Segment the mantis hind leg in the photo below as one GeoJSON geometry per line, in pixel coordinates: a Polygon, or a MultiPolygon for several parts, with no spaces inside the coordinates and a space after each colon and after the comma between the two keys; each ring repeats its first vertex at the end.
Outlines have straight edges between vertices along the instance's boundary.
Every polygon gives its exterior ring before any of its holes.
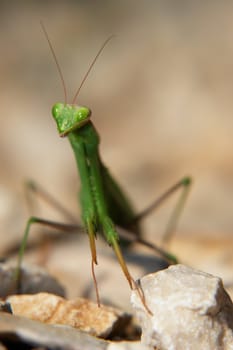
{"type": "Polygon", "coordinates": [[[82,228],[78,225],[74,224],[66,224],[48,220],[32,216],[27,220],[26,228],[25,228],[18,255],[18,259],[17,266],[15,272],[15,277],[14,275],[18,288],[19,291],[20,289],[20,282],[21,278],[20,274],[21,272],[22,262],[26,247],[27,242],[31,227],[34,224],[38,224],[56,229],[64,231],[68,231],[71,232],[76,231],[81,229],[82,228]]]}
{"type": "MultiPolygon", "coordinates": [[[[31,199],[29,195],[32,193],[39,198],[47,203],[59,213],[68,219],[78,227],[77,231],[81,232],[81,225],[79,225],[74,215],[67,210],[64,206],[47,191],[39,184],[32,180],[28,180],[25,185],[26,185],[26,194],[29,204],[31,204],[31,199]]],[[[120,236],[120,244],[122,241],[128,242],[131,244],[136,243],[144,246],[148,248],[162,256],[166,260],[170,263],[177,263],[177,260],[175,256],[152,243],[143,239],[144,238],[134,233],[134,230],[130,230],[117,225],[116,227],[118,235],[120,236]]],[[[157,208],[150,206],[142,212],[136,216],[134,216],[134,220],[139,220],[137,221],[143,220],[144,216],[149,215],[151,211],[157,208]]],[[[70,229],[67,233],[74,233],[70,229]]],[[[161,202],[160,197],[156,202],[161,202]]],[[[167,191],[162,197],[167,197],[166,196],[167,191]]],[[[92,245],[91,241],[89,245],[92,245]]],[[[125,245],[122,246],[125,248],[125,245]]]]}
{"type": "Polygon", "coordinates": [[[179,219],[184,207],[192,182],[191,177],[184,177],[174,185],[167,190],[147,207],[132,219],[132,224],[139,222],[147,216],[153,211],[160,207],[163,203],[175,193],[179,190],[181,190],[181,193],[168,221],[162,241],[163,241],[163,245],[167,244],[171,239],[177,225],[179,219]]]}
{"type": "Polygon", "coordinates": [[[29,208],[33,207],[34,201],[32,201],[31,194],[39,198],[48,204],[59,213],[62,215],[68,220],[73,223],[77,223],[76,217],[55,198],[40,185],[36,182],[30,179],[25,182],[25,192],[26,198],[28,205],[29,208]]]}

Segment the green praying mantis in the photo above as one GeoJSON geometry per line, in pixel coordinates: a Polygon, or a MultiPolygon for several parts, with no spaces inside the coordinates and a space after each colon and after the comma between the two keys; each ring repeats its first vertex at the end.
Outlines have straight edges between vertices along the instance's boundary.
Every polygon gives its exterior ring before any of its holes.
{"type": "MultiPolygon", "coordinates": [[[[131,233],[123,239],[123,243],[126,244],[133,240],[157,251],[168,261],[175,263],[176,259],[173,255],[154,245],[143,240],[140,230],[139,223],[140,219],[148,214],[157,207],[168,197],[180,188],[184,188],[169,222],[166,233],[166,238],[170,235],[184,205],[191,182],[191,178],[187,176],[173,186],[142,212],[136,215],[128,199],[120,187],[102,161],[100,156],[99,149],[100,138],[91,120],[91,110],[86,107],[77,105],[76,101],[81,88],[94,64],[106,45],[112,37],[107,39],[95,57],[83,79],[75,95],[71,104],[67,103],[67,96],[65,82],[53,48],[43,23],[40,23],[42,27],[57,67],[64,91],[65,99],[65,103],[56,103],[52,108],[52,115],[56,123],[58,132],[61,137],[67,137],[73,150],[79,174],[81,185],[79,196],[79,200],[81,208],[83,226],[88,235],[91,253],[91,266],[98,303],[100,305],[98,290],[93,266],[97,264],[97,257],[95,241],[97,232],[101,232],[107,242],[112,248],[131,289],[137,289],[144,305],[146,306],[141,289],[134,280],[129,271],[123,255],[121,241],[119,238],[120,227],[131,233]]],[[[18,257],[17,278],[20,284],[20,271],[23,257],[31,225],[37,223],[64,230],[70,231],[80,229],[79,225],[73,225],[59,223],[33,216],[28,219],[24,233],[18,257]]]]}

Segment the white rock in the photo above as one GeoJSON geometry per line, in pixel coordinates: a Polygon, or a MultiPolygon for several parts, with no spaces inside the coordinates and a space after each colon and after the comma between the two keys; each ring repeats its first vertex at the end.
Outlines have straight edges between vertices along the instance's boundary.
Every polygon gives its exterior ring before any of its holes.
{"type": "Polygon", "coordinates": [[[162,350],[192,350],[196,349],[215,350],[233,350],[233,303],[223,287],[221,279],[212,275],[181,265],[173,265],[167,269],[156,273],[147,275],[140,280],[141,285],[145,296],[146,304],[152,313],[151,316],[144,308],[136,290],[132,292],[131,301],[142,327],[142,342],[147,345],[162,350]]]}

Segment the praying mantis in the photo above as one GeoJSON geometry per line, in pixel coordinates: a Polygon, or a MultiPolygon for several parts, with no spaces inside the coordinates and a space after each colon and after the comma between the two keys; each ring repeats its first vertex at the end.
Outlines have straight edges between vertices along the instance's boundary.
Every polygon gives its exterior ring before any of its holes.
{"type": "MultiPolygon", "coordinates": [[[[97,232],[101,232],[107,242],[112,248],[131,289],[137,289],[145,306],[142,294],[139,287],[134,280],[129,271],[122,252],[122,246],[119,237],[118,227],[134,232],[133,240],[149,247],[157,251],[164,257],[171,262],[176,262],[176,258],[171,254],[152,244],[143,240],[140,231],[139,220],[148,214],[157,207],[168,197],[180,188],[183,188],[182,194],[170,220],[167,230],[167,237],[172,231],[186,199],[191,182],[191,177],[185,177],[173,186],[141,213],[136,215],[128,199],[105,165],[102,161],[99,151],[100,136],[97,132],[91,119],[91,110],[86,107],[77,105],[76,101],[81,88],[94,64],[106,45],[112,38],[112,36],[107,39],[95,57],[83,79],[73,99],[71,104],[67,103],[67,96],[65,82],[53,48],[43,23],[41,25],[57,67],[64,91],[65,99],[65,103],[56,103],[52,108],[52,115],[55,121],[59,135],[68,139],[73,150],[81,184],[79,196],[83,226],[88,235],[91,253],[91,268],[95,286],[98,304],[100,305],[98,290],[93,266],[97,264],[97,255],[95,241],[97,232]]],[[[81,226],[58,223],[32,216],[28,219],[24,233],[18,257],[17,278],[20,282],[20,270],[28,236],[32,224],[38,223],[52,227],[70,231],[80,229],[81,226]]],[[[128,239],[124,238],[122,243],[126,244],[128,239]]]]}

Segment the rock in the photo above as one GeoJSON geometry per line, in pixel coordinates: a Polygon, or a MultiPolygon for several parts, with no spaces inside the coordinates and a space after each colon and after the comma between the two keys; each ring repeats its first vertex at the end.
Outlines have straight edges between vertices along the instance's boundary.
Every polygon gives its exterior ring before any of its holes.
{"type": "Polygon", "coordinates": [[[120,330],[124,329],[128,325],[131,320],[131,316],[120,310],[112,307],[104,306],[98,307],[97,304],[86,299],[80,298],[72,300],[67,300],[54,294],[44,293],[39,293],[34,295],[15,295],[7,298],[6,302],[10,304],[13,314],[19,316],[23,316],[38,321],[50,324],[61,324],[74,327],[95,336],[105,338],[111,334],[115,333],[120,334],[120,330]]]}
{"type": "Polygon", "coordinates": [[[167,269],[156,273],[148,275],[139,280],[144,293],[147,306],[152,313],[152,316],[146,311],[139,298],[137,291],[132,291],[131,301],[141,325],[142,329],[142,342],[147,345],[162,350],[198,349],[213,350],[228,350],[233,349],[233,305],[231,299],[224,289],[220,278],[214,276],[182,265],[173,265],[167,269]]]}
{"type": "Polygon", "coordinates": [[[0,340],[11,343],[12,345],[11,349],[32,349],[32,343],[34,349],[37,347],[42,349],[61,350],[65,349],[74,350],[106,350],[108,343],[102,339],[98,339],[76,329],[65,326],[56,326],[45,324],[22,317],[11,315],[1,312],[0,313],[0,340]]]}
{"type": "MultiPolygon", "coordinates": [[[[24,264],[21,270],[21,274],[20,293],[25,294],[32,294],[42,292],[47,292],[56,294],[61,296],[65,296],[65,290],[61,284],[45,270],[41,268],[30,265],[26,265],[24,264]]],[[[15,273],[16,265],[8,261],[0,263],[0,297],[3,298],[9,295],[18,293],[17,282],[16,284],[15,273]]]]}
{"type": "MultiPolygon", "coordinates": [[[[16,316],[0,312],[0,340],[8,344],[11,343],[11,349],[31,349],[70,350],[151,350],[139,341],[108,341],[97,338],[74,328],[62,325],[51,325],[28,319],[24,317],[16,316]]],[[[6,348],[0,346],[0,350],[6,350],[6,348]]]]}

